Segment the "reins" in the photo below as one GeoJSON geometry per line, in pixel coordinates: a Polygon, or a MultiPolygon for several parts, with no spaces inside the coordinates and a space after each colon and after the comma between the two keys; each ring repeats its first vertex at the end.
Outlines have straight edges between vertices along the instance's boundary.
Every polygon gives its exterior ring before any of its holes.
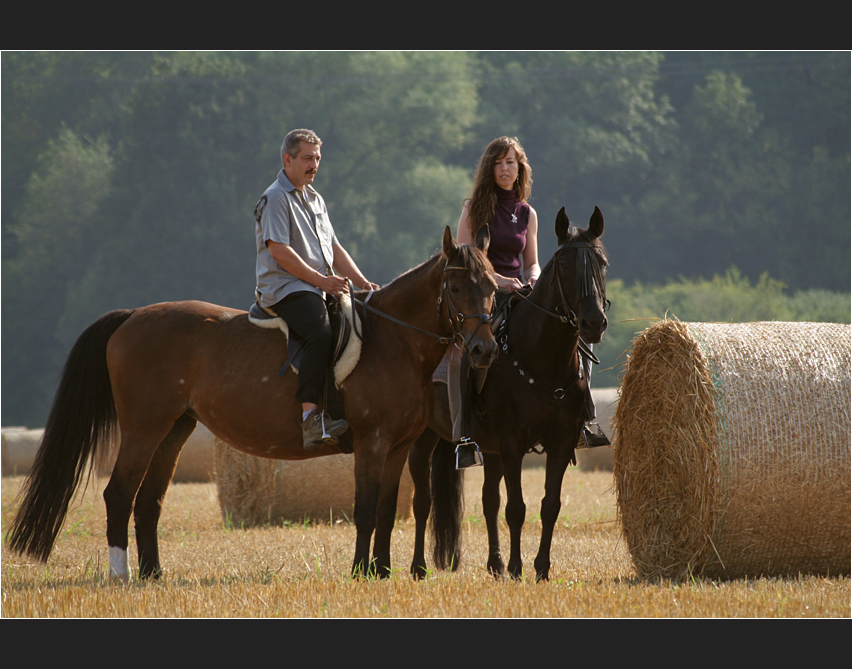
{"type": "MultiPolygon", "coordinates": [[[[446,276],[447,272],[456,270],[464,271],[469,268],[445,265],[444,270],[444,279],[442,285],[442,292],[437,301],[437,308],[440,313],[444,295],[447,297],[449,322],[453,333],[451,337],[435,334],[394,317],[371,306],[368,303],[373,294],[373,290],[369,293],[366,299],[362,301],[352,296],[353,308],[356,301],[364,309],[376,314],[394,323],[428,336],[433,338],[438,344],[447,345],[454,343],[458,348],[463,349],[467,348],[471,340],[481,325],[491,322],[491,314],[464,314],[456,305],[449,291],[446,276]],[[480,324],[473,331],[469,338],[465,339],[460,327],[468,318],[479,318],[480,324]],[[450,306],[455,312],[455,320],[450,310],[450,306]]],[[[352,294],[352,284],[349,280],[350,294],[352,294]]],[[[355,332],[363,339],[362,334],[355,332]]]]}
{"type": "MultiPolygon", "coordinates": [[[[587,242],[566,242],[558,247],[541,274],[543,275],[552,270],[555,274],[552,279],[557,285],[561,302],[554,311],[548,309],[536,303],[528,296],[516,291],[517,296],[521,298],[528,304],[565,324],[570,324],[574,329],[578,327],[577,316],[566,299],[557,268],[553,267],[558,252],[565,248],[573,248],[582,249],[577,269],[578,279],[578,293],[580,298],[590,294],[601,294],[599,273],[594,271],[590,262],[594,245],[587,242]],[[556,313],[561,308],[565,314],[556,313]]],[[[511,360],[519,375],[527,380],[530,385],[534,385],[550,393],[555,401],[562,400],[570,389],[577,385],[582,377],[581,371],[573,382],[568,387],[551,389],[537,381],[521,366],[519,361],[509,349],[506,331],[506,320],[501,327],[502,332],[498,336],[498,343],[504,352],[511,360]]],[[[578,335],[578,355],[581,353],[597,364],[599,360],[578,335]]],[[[610,302],[604,297],[604,311],[608,310],[610,302]]],[[[582,370],[582,364],[578,368],[582,370]]]]}
{"type": "MultiPolygon", "coordinates": [[[[567,242],[559,245],[541,274],[546,274],[553,264],[559,251],[565,248],[575,248],[584,250],[580,255],[577,271],[578,277],[578,293],[580,298],[593,293],[600,293],[598,273],[593,271],[589,259],[594,245],[587,242],[567,242]]],[[[554,279],[560,294],[560,302],[555,311],[551,311],[533,301],[530,296],[520,293],[516,294],[528,303],[551,317],[559,319],[563,324],[570,324],[576,328],[578,324],[576,314],[566,299],[558,271],[554,268],[554,279]],[[560,307],[565,314],[557,313],[560,307]]],[[[604,311],[608,310],[611,301],[604,299],[604,311]]]]}

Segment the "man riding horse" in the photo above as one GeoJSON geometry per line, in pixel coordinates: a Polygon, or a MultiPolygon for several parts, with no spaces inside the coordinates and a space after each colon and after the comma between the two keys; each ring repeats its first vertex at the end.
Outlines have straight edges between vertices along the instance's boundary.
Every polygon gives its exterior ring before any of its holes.
{"type": "Polygon", "coordinates": [[[332,420],[318,408],[332,352],[332,329],[324,297],[334,299],[348,293],[348,281],[362,290],[378,290],[379,286],[366,279],[350,256],[336,238],[324,200],[312,186],[321,158],[321,140],[312,130],[296,129],[287,134],[280,149],[283,166],[276,179],[267,189],[255,207],[257,254],[256,270],[258,303],[266,312],[283,318],[291,331],[304,340],[297,398],[302,408],[303,447],[309,449],[323,443],[334,445],[349,426],[344,419],[332,420]]]}

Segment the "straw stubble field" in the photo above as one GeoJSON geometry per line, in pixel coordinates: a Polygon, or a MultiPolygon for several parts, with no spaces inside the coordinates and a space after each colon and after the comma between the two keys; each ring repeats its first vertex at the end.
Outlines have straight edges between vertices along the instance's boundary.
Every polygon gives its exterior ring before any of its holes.
{"type": "MultiPolygon", "coordinates": [[[[4,546],[2,558],[2,617],[235,618],[287,617],[320,618],[612,617],[846,617],[850,616],[850,578],[745,579],[729,582],[701,581],[654,583],[638,580],[618,524],[612,472],[587,472],[571,467],[563,484],[563,510],[554,536],[551,582],[537,584],[528,576],[520,582],[493,579],[484,570],[487,545],[478,497],[482,469],[467,471],[467,505],[463,566],[455,573],[435,572],[424,582],[414,582],[408,575],[414,532],[413,518],[399,522],[393,538],[393,561],[398,571],[385,581],[354,581],[348,577],[355,536],[354,527],[347,523],[290,525],[243,530],[224,527],[217,501],[215,484],[176,484],[169,490],[160,527],[160,547],[166,574],[160,581],[119,584],[106,579],[105,515],[100,495],[104,481],[91,487],[72,508],[54,552],[46,567],[11,554],[4,546]]],[[[528,518],[524,540],[524,563],[530,567],[537,546],[539,497],[543,489],[543,469],[533,468],[524,471],[528,518]]],[[[21,477],[2,479],[3,536],[9,528],[21,477]]],[[[504,558],[507,552],[508,534],[503,523],[504,558]]]]}

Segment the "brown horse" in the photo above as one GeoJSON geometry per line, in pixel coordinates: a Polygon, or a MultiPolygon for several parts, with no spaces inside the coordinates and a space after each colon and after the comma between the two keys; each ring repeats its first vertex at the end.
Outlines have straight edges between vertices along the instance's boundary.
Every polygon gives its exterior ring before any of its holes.
{"type": "MultiPolygon", "coordinates": [[[[224,442],[248,454],[275,459],[302,459],[341,452],[338,447],[325,445],[310,451],[303,450],[296,377],[291,371],[278,376],[288,352],[283,334],[251,324],[245,312],[190,300],[108,313],[83,332],[68,357],[45,429],[42,445],[22,494],[23,498],[9,536],[10,549],[47,561],[75,491],[89,463],[109,444],[117,422],[121,442],[110,481],[105,490],[110,575],[126,580],[130,577],[127,555],[129,518],[134,515],[140,577],[158,577],[161,569],[156,532],[161,506],[185,442],[199,421],[224,442]]],[[[375,543],[374,563],[370,564],[370,545],[375,527],[394,523],[383,510],[394,506],[408,446],[425,428],[434,402],[431,377],[451,341],[465,348],[476,366],[487,367],[496,355],[496,344],[489,327],[479,327],[490,318],[495,287],[486,255],[487,238],[478,240],[476,246],[459,246],[446,228],[442,251],[363,300],[353,299],[369,337],[364,338],[358,363],[339,386],[352,436],[356,477],[355,522],[357,529],[353,576],[390,572],[390,540],[375,543]]]]}
{"type": "MultiPolygon", "coordinates": [[[[509,315],[496,332],[501,349],[497,360],[489,367],[483,387],[472,403],[470,436],[482,447],[484,468],[483,507],[489,541],[488,570],[496,576],[505,572],[498,537],[499,484],[505,475],[507,498],[505,515],[510,529],[511,551],[508,569],[511,576],[518,579],[522,573],[520,542],[526,509],[521,488],[522,459],[539,444],[546,454],[545,495],[541,504],[542,537],[534,564],[538,581],[549,577],[551,539],[561,504],[561,486],[568,463],[573,462],[584,421],[588,386],[579,355],[581,337],[588,344],[599,343],[607,326],[605,284],[606,253],[599,239],[604,231],[603,217],[597,206],[586,231],[571,225],[563,209],[558,213],[555,226],[559,246],[529,296],[518,295],[509,315]]],[[[461,471],[455,471],[445,385],[436,383],[437,406],[428,428],[409,450],[409,466],[415,486],[414,511],[416,522],[415,550],[410,572],[416,579],[425,576],[425,528],[431,510],[435,561],[439,568],[457,568],[460,556],[460,527],[463,504],[461,471]]]]}

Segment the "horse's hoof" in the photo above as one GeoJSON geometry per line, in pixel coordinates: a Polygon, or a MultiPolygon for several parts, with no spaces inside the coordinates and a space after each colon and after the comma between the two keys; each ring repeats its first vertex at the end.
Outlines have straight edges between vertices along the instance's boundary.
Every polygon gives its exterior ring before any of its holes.
{"type": "Polygon", "coordinates": [[[425,580],[427,577],[427,568],[420,566],[413,566],[410,571],[412,578],[417,581],[425,580]]]}
{"type": "Polygon", "coordinates": [[[488,573],[497,579],[501,578],[505,576],[505,569],[504,564],[500,561],[493,564],[488,563],[487,568],[488,573]]]}

